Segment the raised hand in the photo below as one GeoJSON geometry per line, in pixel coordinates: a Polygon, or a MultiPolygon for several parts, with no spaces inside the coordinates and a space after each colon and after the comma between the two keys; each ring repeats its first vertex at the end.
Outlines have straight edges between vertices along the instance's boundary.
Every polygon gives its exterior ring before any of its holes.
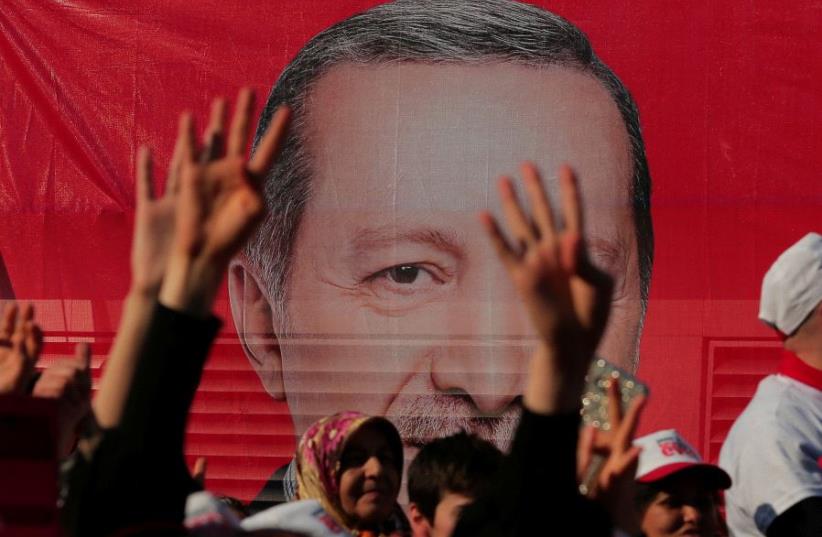
{"type": "Polygon", "coordinates": [[[563,227],[557,228],[550,202],[536,168],[531,163],[524,163],[521,168],[531,208],[530,218],[520,204],[510,177],[500,178],[499,190],[511,240],[506,239],[494,217],[488,212],[481,213],[480,218],[497,253],[528,310],[531,321],[541,340],[541,349],[552,357],[536,376],[552,378],[536,378],[534,374],[529,375],[529,382],[551,382],[556,386],[569,381],[572,388],[562,388],[566,408],[577,404],[571,392],[580,388],[591,357],[601,338],[607,321],[613,284],[611,277],[590,263],[583,236],[584,228],[582,209],[576,178],[568,165],[559,169],[559,180],[563,227]]]}
{"type": "MultiPolygon", "coordinates": [[[[152,157],[148,147],[143,146],[139,148],[136,166],[136,206],[134,232],[131,255],[132,281],[132,290],[156,298],[160,288],[171,248],[175,219],[175,210],[186,149],[188,132],[191,128],[190,117],[184,116],[180,122],[178,136],[170,164],[164,192],[161,196],[155,195],[152,174],[152,157]]],[[[210,120],[203,141],[203,149],[199,152],[198,159],[203,162],[210,162],[223,150],[225,103],[221,98],[213,102],[210,120]]]]}
{"type": "Polygon", "coordinates": [[[610,514],[616,526],[631,535],[639,533],[640,520],[634,505],[635,477],[640,451],[638,447],[633,446],[633,442],[640,417],[646,401],[644,396],[636,397],[623,415],[618,384],[614,381],[609,387],[608,417],[610,425],[608,432],[590,426],[583,429],[578,447],[578,475],[582,483],[580,490],[590,497],[600,502],[610,514]]]}
{"type": "Polygon", "coordinates": [[[521,168],[532,212],[530,219],[519,202],[511,179],[507,177],[500,178],[499,190],[505,216],[513,242],[506,240],[494,218],[487,212],[480,215],[500,259],[507,269],[523,301],[528,308],[534,327],[543,339],[585,345],[592,350],[598,345],[606,324],[613,283],[610,277],[590,263],[583,237],[583,215],[576,177],[568,166],[560,167],[559,174],[563,229],[556,229],[552,208],[538,172],[532,163],[524,163],[521,168]]]}
{"type": "Polygon", "coordinates": [[[166,277],[171,278],[161,291],[161,301],[168,306],[184,309],[202,310],[205,303],[209,303],[213,296],[194,297],[197,292],[189,284],[211,280],[207,286],[216,292],[216,286],[228,262],[249,236],[262,216],[264,206],[261,190],[261,184],[273,161],[285,136],[290,114],[288,107],[278,110],[252,158],[246,157],[251,112],[253,107],[253,93],[247,88],[240,93],[227,140],[225,155],[212,160],[202,159],[195,141],[193,122],[187,113],[182,116],[178,145],[182,148],[179,167],[180,181],[172,252],[166,277]]]}
{"type": "Polygon", "coordinates": [[[183,121],[190,127],[181,131],[183,150],[181,172],[181,188],[175,249],[188,255],[219,259],[231,257],[250,234],[262,213],[261,183],[273,160],[284,136],[289,114],[285,108],[278,111],[254,155],[249,161],[246,156],[250,121],[254,97],[250,89],[245,89],[240,92],[228,138],[226,156],[208,163],[197,159],[192,124],[189,116],[184,116],[183,121]]]}
{"type": "Polygon", "coordinates": [[[10,303],[5,307],[0,325],[0,394],[11,394],[24,395],[35,373],[35,366],[39,358],[42,347],[42,332],[39,326],[33,321],[34,315],[33,307],[29,304],[19,313],[17,303],[10,303]]]}
{"type": "Polygon", "coordinates": [[[37,397],[54,399],[58,400],[58,421],[61,451],[62,455],[67,455],[71,447],[81,421],[89,415],[91,408],[90,347],[85,343],[78,343],[75,348],[75,357],[59,359],[46,368],[34,386],[32,396],[37,397]]]}

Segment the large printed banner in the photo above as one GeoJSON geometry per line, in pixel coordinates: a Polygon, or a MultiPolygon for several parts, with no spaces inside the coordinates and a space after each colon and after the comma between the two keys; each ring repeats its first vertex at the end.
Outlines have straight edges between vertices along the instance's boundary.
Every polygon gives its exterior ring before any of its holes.
{"type": "Polygon", "coordinates": [[[398,425],[409,449],[435,435],[466,427],[503,445],[511,432],[534,334],[475,217],[482,208],[498,211],[497,176],[518,174],[519,162],[532,160],[555,192],[557,166],[568,161],[579,173],[593,258],[617,280],[609,328],[598,353],[649,382],[652,396],[642,430],[676,427],[713,460],[726,431],[761,376],[775,368],[780,341],[756,320],[760,279],[776,254],[810,230],[820,230],[822,89],[822,6],[817,2],[614,2],[402,1],[373,9],[378,2],[346,0],[117,2],[4,0],[0,16],[0,297],[32,300],[48,334],[46,364],[81,340],[92,341],[96,376],[104,365],[128,287],[135,156],[140,143],[152,146],[161,190],[180,112],[191,109],[202,127],[213,96],[233,97],[243,84],[258,90],[257,110],[286,101],[295,109],[296,121],[287,151],[265,186],[272,212],[244,256],[234,261],[217,309],[226,322],[205,373],[190,425],[187,455],[209,457],[208,488],[245,499],[253,498],[272,473],[289,462],[295,438],[317,417],[347,408],[388,415],[398,425]]]}

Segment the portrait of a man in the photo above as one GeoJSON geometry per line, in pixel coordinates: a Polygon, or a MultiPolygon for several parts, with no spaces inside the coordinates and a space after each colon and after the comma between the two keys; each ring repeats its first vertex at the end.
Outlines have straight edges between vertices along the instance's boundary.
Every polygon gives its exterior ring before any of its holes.
{"type": "Polygon", "coordinates": [[[534,161],[553,191],[559,164],[571,163],[580,178],[591,248],[596,262],[616,278],[610,322],[598,354],[623,367],[635,368],[653,260],[653,237],[650,213],[650,180],[636,106],[623,84],[595,54],[585,35],[567,20],[537,7],[513,1],[398,0],[348,18],[311,39],[281,74],[269,97],[256,133],[263,133],[276,107],[286,102],[295,111],[292,129],[283,155],[264,185],[270,213],[242,256],[232,264],[229,279],[232,313],[247,356],[271,397],[287,401],[298,435],[318,417],[347,408],[390,417],[397,425],[408,447],[464,428],[504,446],[512,433],[532,338],[522,310],[475,217],[479,209],[497,210],[496,180],[502,174],[517,176],[520,162],[534,161]]]}

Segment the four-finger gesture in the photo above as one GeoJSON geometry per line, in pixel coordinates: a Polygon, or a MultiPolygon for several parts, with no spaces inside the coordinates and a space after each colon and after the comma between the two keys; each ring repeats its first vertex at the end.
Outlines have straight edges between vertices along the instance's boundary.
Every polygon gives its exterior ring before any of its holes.
{"type": "Polygon", "coordinates": [[[175,246],[176,253],[188,256],[227,261],[250,234],[262,213],[264,205],[261,190],[261,184],[284,138],[289,116],[288,108],[278,110],[252,158],[247,160],[247,146],[254,96],[252,90],[244,89],[240,92],[227,140],[225,154],[219,158],[204,159],[196,145],[191,115],[183,114],[178,142],[182,148],[180,167],[180,199],[178,205],[175,246]]]}
{"type": "MultiPolygon", "coordinates": [[[[139,148],[136,166],[136,204],[134,234],[131,254],[132,284],[133,289],[155,299],[160,288],[168,259],[175,225],[175,212],[182,171],[192,145],[189,137],[191,128],[191,117],[185,114],[179,122],[178,135],[169,167],[164,191],[161,196],[154,192],[151,153],[146,145],[139,148]]],[[[202,148],[197,155],[198,162],[207,163],[222,155],[224,143],[224,129],[225,101],[217,98],[212,105],[211,116],[202,141],[202,148]]]]}
{"type": "MultiPolygon", "coordinates": [[[[583,214],[576,177],[568,165],[559,169],[559,183],[563,225],[557,227],[551,204],[537,170],[531,163],[522,165],[523,180],[530,204],[530,216],[519,202],[512,182],[507,176],[500,179],[499,190],[510,239],[506,239],[493,216],[486,212],[480,215],[498,255],[505,266],[530,315],[531,320],[541,339],[560,350],[563,355],[585,354],[589,359],[603,334],[608,315],[613,284],[611,278],[590,262],[583,238],[583,214]]],[[[588,360],[576,360],[566,365],[583,374],[588,366],[588,360]]]]}
{"type": "MultiPolygon", "coordinates": [[[[178,173],[180,184],[175,207],[175,224],[170,256],[160,294],[160,301],[168,307],[205,315],[209,309],[223,272],[230,259],[245,242],[263,214],[262,183],[284,140],[290,117],[290,110],[285,106],[276,111],[252,158],[246,157],[251,114],[253,107],[253,92],[244,88],[240,93],[222,155],[222,140],[203,150],[197,146],[192,118],[189,114],[183,114],[177,142],[179,153],[172,170],[172,175],[178,173]]],[[[221,125],[223,120],[214,118],[215,113],[222,116],[224,107],[216,103],[212,109],[212,125],[221,125]]]]}

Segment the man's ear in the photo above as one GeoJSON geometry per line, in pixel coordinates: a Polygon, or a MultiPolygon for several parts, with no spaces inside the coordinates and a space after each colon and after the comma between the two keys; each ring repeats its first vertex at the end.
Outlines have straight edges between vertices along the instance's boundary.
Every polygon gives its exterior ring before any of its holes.
{"type": "Polygon", "coordinates": [[[409,520],[411,527],[413,537],[431,537],[431,525],[427,519],[422,513],[417,504],[412,502],[408,507],[409,520]]]}
{"type": "Polygon", "coordinates": [[[232,315],[239,338],[246,356],[258,375],[266,391],[276,400],[284,400],[285,396],[282,373],[282,362],[280,348],[274,328],[274,320],[269,299],[248,264],[244,257],[237,257],[230,263],[228,274],[228,285],[232,315]]]}

